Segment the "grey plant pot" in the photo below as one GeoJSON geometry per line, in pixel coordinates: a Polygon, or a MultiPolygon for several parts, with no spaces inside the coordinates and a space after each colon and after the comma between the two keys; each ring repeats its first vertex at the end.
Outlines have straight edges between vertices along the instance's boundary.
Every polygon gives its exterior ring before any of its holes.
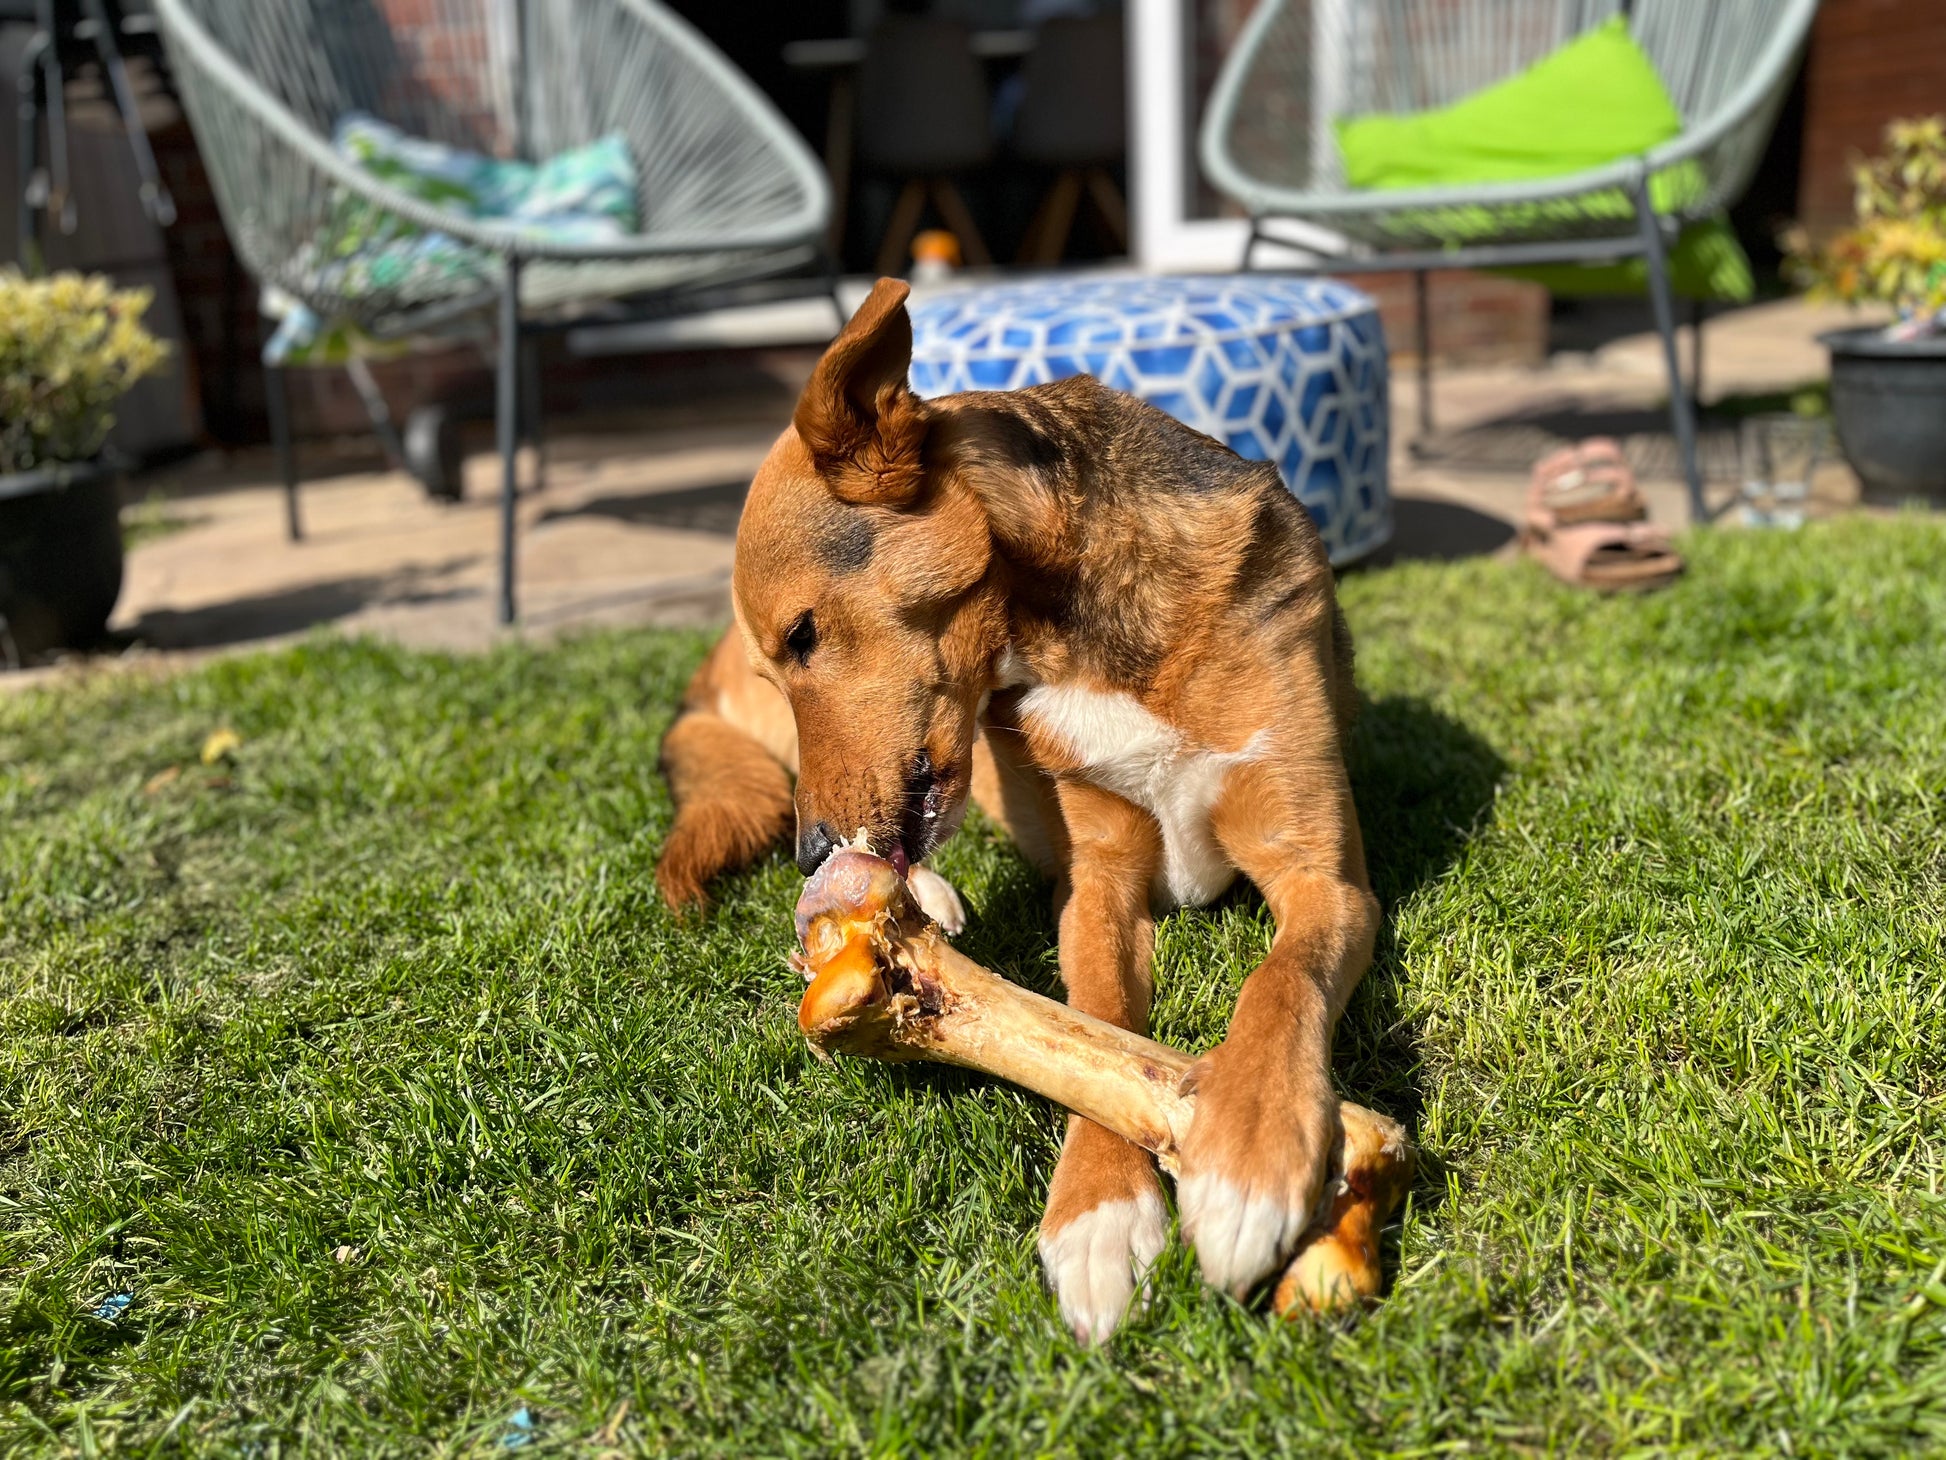
{"type": "Polygon", "coordinates": [[[1829,332],[1819,337],[1831,354],[1831,403],[1836,433],[1845,457],[1861,480],[1866,501],[1894,504],[1917,498],[1946,508],[1946,336],[1906,342],[1886,341],[1875,327],[1829,332]]]}
{"type": "Polygon", "coordinates": [[[124,558],[120,524],[121,474],[118,464],[101,458],[90,462],[60,464],[0,478],[0,670],[33,661],[55,648],[88,646],[102,638],[122,585],[124,558]]]}

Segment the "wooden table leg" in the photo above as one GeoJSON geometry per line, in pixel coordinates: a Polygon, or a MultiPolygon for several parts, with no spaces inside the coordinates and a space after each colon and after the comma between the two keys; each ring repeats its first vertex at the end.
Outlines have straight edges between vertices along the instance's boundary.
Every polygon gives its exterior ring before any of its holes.
{"type": "Polygon", "coordinates": [[[842,247],[847,221],[855,107],[855,82],[849,71],[840,71],[832,77],[825,144],[825,162],[832,195],[832,213],[828,224],[827,241],[832,258],[842,267],[842,247]]]}

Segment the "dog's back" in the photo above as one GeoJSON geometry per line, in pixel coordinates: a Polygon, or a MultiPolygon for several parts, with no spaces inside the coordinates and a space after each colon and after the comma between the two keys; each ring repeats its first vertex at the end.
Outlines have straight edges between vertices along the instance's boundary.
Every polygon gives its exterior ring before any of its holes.
{"type": "MultiPolygon", "coordinates": [[[[1011,585],[1017,602],[1063,623],[1066,640],[1086,645],[1093,662],[1077,666],[1101,682],[1138,690],[1153,681],[1171,655],[1207,656],[1219,638],[1295,646],[1322,631],[1328,637],[1334,710],[1342,730],[1354,709],[1351,635],[1337,606],[1332,572],[1317,528],[1270,462],[1250,461],[1155,407],[1085,375],[1015,391],[969,393],[940,401],[942,432],[966,458],[1038,484],[1062,503],[1076,530],[1072,552],[1011,585]]],[[[1007,545],[1030,562],[1044,549],[1029,539],[1007,545]]],[[[1023,540],[1046,528],[1030,524],[1017,535],[1023,540]]]]}

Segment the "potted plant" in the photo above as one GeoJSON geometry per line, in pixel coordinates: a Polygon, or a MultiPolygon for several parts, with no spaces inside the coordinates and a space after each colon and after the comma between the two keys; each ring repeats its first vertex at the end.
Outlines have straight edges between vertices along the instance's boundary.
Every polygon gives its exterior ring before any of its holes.
{"type": "Polygon", "coordinates": [[[104,449],[114,404],[133,383],[159,366],[167,351],[140,324],[150,298],[146,290],[117,290],[104,277],[68,273],[31,281],[8,269],[0,272],[0,667],[14,667],[57,647],[86,644],[102,635],[121,587],[123,562],[118,465],[104,449]]]}
{"type": "Polygon", "coordinates": [[[1887,126],[1885,154],[1855,166],[1857,225],[1822,248],[1813,248],[1800,230],[1786,242],[1799,280],[1809,284],[1814,297],[1891,304],[1899,316],[1890,326],[1837,330],[1820,337],[1832,354],[1831,409],[1840,445],[1871,500],[1898,501],[1918,496],[1946,506],[1946,116],[1897,121],[1887,126]]]}

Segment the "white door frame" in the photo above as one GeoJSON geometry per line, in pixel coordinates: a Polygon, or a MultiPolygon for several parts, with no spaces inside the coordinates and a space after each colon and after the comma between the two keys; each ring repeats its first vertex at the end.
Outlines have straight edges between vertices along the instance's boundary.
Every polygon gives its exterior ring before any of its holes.
{"type": "MultiPolygon", "coordinates": [[[[1193,43],[1189,9],[1194,0],[1126,0],[1129,163],[1132,262],[1146,272],[1232,272],[1239,269],[1250,230],[1247,221],[1239,218],[1190,218],[1190,172],[1197,147],[1190,110],[1190,73],[1193,43]]],[[[1278,234],[1310,243],[1328,253],[1343,242],[1327,230],[1288,221],[1278,224],[1278,234]]],[[[1267,242],[1259,245],[1257,262],[1294,264],[1316,259],[1317,253],[1300,248],[1285,249],[1267,242]]],[[[1317,70],[1327,79],[1337,69],[1329,56],[1315,57],[1317,70]]]]}

